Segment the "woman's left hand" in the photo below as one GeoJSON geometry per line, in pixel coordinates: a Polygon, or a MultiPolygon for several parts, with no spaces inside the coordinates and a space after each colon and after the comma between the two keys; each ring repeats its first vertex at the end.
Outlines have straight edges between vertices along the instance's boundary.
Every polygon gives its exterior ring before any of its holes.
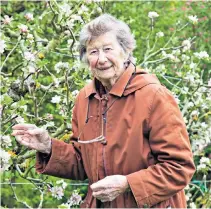
{"type": "Polygon", "coordinates": [[[126,176],[120,175],[111,175],[113,176],[108,176],[101,180],[95,183],[94,183],[90,186],[93,191],[93,196],[100,200],[103,202],[113,201],[116,197],[122,193],[124,193],[129,187],[129,185],[126,176]]]}

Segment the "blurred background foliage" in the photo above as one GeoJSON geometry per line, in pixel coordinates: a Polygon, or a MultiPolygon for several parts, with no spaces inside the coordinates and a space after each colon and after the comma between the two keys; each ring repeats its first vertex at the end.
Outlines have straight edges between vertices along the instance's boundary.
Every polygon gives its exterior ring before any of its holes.
{"type": "Polygon", "coordinates": [[[54,0],[46,1],[13,1],[1,1],[1,4],[1,53],[1,151],[5,155],[1,154],[1,206],[7,208],[16,208],[29,207],[48,208],[67,207],[61,203],[66,203],[75,189],[83,198],[86,194],[87,183],[70,180],[65,180],[68,184],[61,199],[56,198],[52,196],[52,188],[57,184],[58,178],[37,175],[34,169],[35,157],[34,153],[20,146],[10,134],[12,125],[20,122],[33,123],[41,127],[47,128],[53,137],[68,142],[71,131],[71,111],[74,105],[75,97],[80,89],[92,79],[86,66],[79,61],[78,44],[78,37],[80,30],[84,24],[103,13],[109,13],[129,24],[137,42],[137,46],[134,52],[134,56],[138,65],[148,71],[156,74],[160,80],[164,84],[173,92],[181,110],[187,126],[193,150],[197,170],[190,185],[186,189],[186,197],[190,208],[211,207],[210,192],[211,167],[210,156],[211,150],[210,146],[211,126],[210,116],[211,104],[210,58],[206,54],[210,55],[211,23],[211,2],[207,1],[104,1],[96,0],[74,1],[58,1],[54,0]],[[148,13],[153,11],[160,15],[153,19],[148,17],[148,13]],[[188,17],[197,15],[197,23],[192,23],[188,17]],[[191,45],[188,50],[183,50],[186,46],[184,40],[188,40],[191,45]],[[199,52],[208,52],[200,56],[199,52]],[[30,184],[16,184],[14,183],[32,183],[30,184]],[[164,34],[158,35],[159,31],[164,34]]]}

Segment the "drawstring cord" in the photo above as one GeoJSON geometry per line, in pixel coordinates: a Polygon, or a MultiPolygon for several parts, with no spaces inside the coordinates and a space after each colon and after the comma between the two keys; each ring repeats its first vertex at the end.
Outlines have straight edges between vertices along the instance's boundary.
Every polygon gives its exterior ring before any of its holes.
{"type": "MultiPolygon", "coordinates": [[[[135,68],[134,71],[131,76],[129,80],[124,89],[123,94],[124,92],[125,91],[127,87],[130,83],[134,77],[136,73],[136,65],[131,61],[130,60],[131,65],[132,63],[135,68]]],[[[118,98],[114,99],[110,106],[102,113],[103,118],[107,112],[113,105],[116,101],[116,100],[120,98],[116,97],[118,98]]],[[[85,122],[86,123],[87,123],[90,117],[89,118],[90,103],[90,96],[89,98],[87,112],[87,116],[85,122]]]]}
{"type": "MultiPolygon", "coordinates": [[[[84,126],[88,123],[89,119],[93,117],[94,116],[89,116],[90,108],[90,96],[88,99],[88,104],[86,118],[85,123],[83,127],[81,132],[78,137],[78,141],[79,143],[88,144],[86,143],[100,142],[104,144],[106,144],[106,140],[104,136],[102,135],[100,135],[100,136],[96,138],[91,140],[85,141],[80,140],[80,137],[83,132],[84,126]]],[[[106,118],[105,116],[108,111],[119,98],[118,96],[116,99],[114,99],[110,105],[102,114],[103,119],[106,124],[106,118]]],[[[136,72],[136,65],[131,61],[130,60],[131,65],[132,63],[135,68],[134,71],[131,76],[124,89],[123,94],[124,92],[125,91],[127,87],[135,76],[136,72]]]]}

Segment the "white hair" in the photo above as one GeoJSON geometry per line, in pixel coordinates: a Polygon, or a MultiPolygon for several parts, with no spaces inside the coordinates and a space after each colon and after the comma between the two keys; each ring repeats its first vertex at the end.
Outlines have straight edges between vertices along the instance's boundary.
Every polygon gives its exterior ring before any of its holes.
{"type": "Polygon", "coordinates": [[[130,53],[130,57],[132,60],[132,51],[134,50],[136,43],[134,38],[128,25],[122,21],[117,19],[114,17],[108,14],[103,14],[90,22],[83,27],[80,33],[79,42],[80,59],[85,62],[87,62],[86,55],[86,51],[87,43],[88,43],[95,38],[99,37],[99,36],[108,32],[113,32],[116,36],[117,40],[125,53],[131,52],[130,53]]]}

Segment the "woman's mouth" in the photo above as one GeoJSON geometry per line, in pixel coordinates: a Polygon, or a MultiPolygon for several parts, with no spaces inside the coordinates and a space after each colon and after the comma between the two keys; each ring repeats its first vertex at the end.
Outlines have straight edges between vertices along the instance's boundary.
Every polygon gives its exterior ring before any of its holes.
{"type": "Polygon", "coordinates": [[[105,71],[111,68],[113,66],[109,66],[109,67],[98,68],[99,70],[104,71],[105,71]]]}

